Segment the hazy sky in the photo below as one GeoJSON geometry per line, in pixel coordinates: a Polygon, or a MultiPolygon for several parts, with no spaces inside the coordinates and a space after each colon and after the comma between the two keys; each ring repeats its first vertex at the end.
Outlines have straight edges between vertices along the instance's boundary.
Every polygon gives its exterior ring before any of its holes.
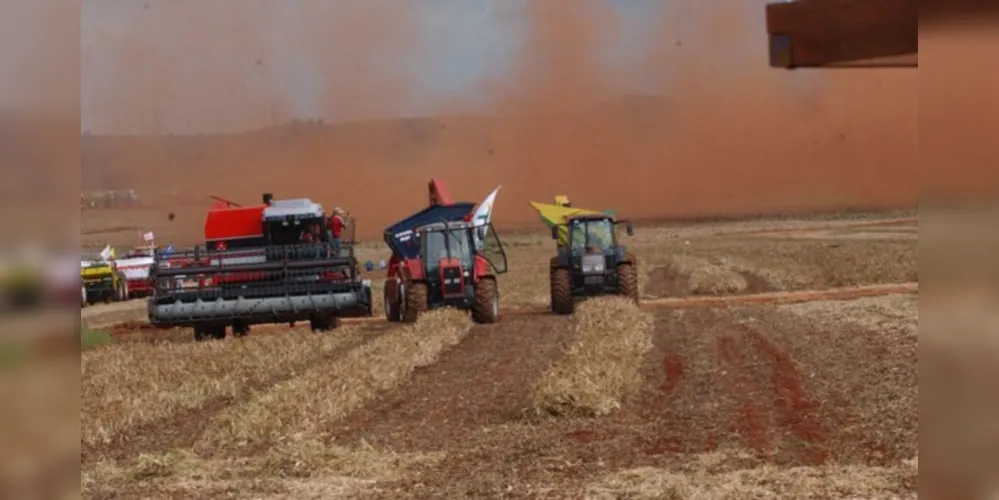
{"type": "MultiPolygon", "coordinates": [[[[297,118],[352,119],[432,113],[445,103],[461,101],[463,109],[486,109],[490,104],[482,87],[507,77],[530,30],[523,0],[82,0],[81,100],[83,129],[92,133],[205,132],[231,131],[264,126],[297,118]],[[405,98],[380,99],[378,94],[398,94],[403,86],[405,98]]],[[[598,52],[608,68],[632,63],[655,34],[653,19],[663,0],[606,0],[620,18],[620,34],[598,52]]],[[[655,83],[637,78],[628,90],[646,90],[655,83]]]]}

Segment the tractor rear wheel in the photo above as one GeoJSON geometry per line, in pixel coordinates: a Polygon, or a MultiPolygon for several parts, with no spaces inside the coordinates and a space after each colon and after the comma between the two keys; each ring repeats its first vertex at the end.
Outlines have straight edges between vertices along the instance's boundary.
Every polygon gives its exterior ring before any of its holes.
{"type": "Polygon", "coordinates": [[[563,315],[573,313],[574,309],[574,298],[572,292],[572,288],[571,277],[568,269],[562,268],[556,268],[551,271],[550,282],[551,304],[551,308],[554,313],[563,315]]]}
{"type": "Polygon", "coordinates": [[[617,266],[617,275],[619,290],[620,294],[633,300],[637,303],[639,300],[639,294],[637,272],[633,263],[622,263],[617,266]]]}
{"type": "Polygon", "coordinates": [[[426,283],[411,283],[405,287],[405,307],[403,313],[403,321],[407,323],[412,323],[416,321],[420,315],[428,310],[428,289],[426,283]]]}
{"type": "Polygon", "coordinates": [[[475,302],[472,309],[472,318],[475,323],[496,323],[499,319],[499,296],[498,287],[495,279],[491,277],[481,278],[475,290],[475,302]]]}

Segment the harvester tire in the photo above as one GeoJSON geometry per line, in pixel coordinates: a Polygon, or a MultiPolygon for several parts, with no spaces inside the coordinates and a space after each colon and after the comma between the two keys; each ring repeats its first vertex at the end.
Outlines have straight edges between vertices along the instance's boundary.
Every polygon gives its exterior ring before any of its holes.
{"type": "Polygon", "coordinates": [[[312,331],[317,333],[326,332],[333,330],[338,326],[338,318],[333,316],[316,316],[310,319],[310,326],[312,331]]]}
{"type": "Polygon", "coordinates": [[[226,325],[209,325],[204,326],[194,326],[194,337],[196,341],[212,340],[210,339],[219,340],[224,339],[226,335],[226,325]]]}
{"type": "Polygon", "coordinates": [[[572,314],[574,310],[574,298],[572,292],[572,288],[571,277],[568,269],[562,268],[556,268],[551,271],[550,282],[551,304],[552,313],[563,315],[572,314]]]}
{"type": "Polygon", "coordinates": [[[639,292],[637,272],[634,263],[622,263],[617,266],[617,276],[620,294],[633,300],[637,303],[639,300],[639,292]]]}
{"type": "Polygon", "coordinates": [[[471,315],[474,322],[479,323],[495,323],[499,321],[499,293],[497,284],[495,279],[491,277],[485,277],[480,280],[475,290],[475,302],[473,306],[471,315]]]}
{"type": "Polygon", "coordinates": [[[410,283],[405,288],[405,308],[403,312],[403,321],[406,323],[414,323],[420,315],[428,310],[428,289],[426,283],[410,283]]]}

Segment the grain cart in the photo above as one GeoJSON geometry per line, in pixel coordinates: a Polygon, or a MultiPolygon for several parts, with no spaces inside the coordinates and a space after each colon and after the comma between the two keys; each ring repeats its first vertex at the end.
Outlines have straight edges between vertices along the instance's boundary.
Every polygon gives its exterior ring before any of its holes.
{"type": "Polygon", "coordinates": [[[307,199],[274,200],[270,194],[264,194],[262,204],[244,207],[228,202],[217,203],[209,213],[205,225],[206,245],[168,253],[157,251],[150,269],[153,291],[147,306],[150,323],[160,327],[192,326],[196,340],[224,338],[230,325],[234,336],[245,336],[252,324],[285,323],[308,320],[314,332],[336,328],[339,318],[371,316],[371,292],[369,280],[360,280],[351,236],[334,241],[327,224],[328,220],[320,205],[307,199]],[[303,232],[309,232],[311,236],[304,242],[303,232]]]}
{"type": "MultiPolygon", "coordinates": [[[[502,245],[487,216],[479,222],[473,222],[474,203],[452,202],[440,180],[430,182],[430,206],[394,224],[385,230],[384,237],[392,252],[384,294],[386,318],[390,321],[414,322],[422,312],[441,307],[451,307],[471,311],[473,321],[480,323],[493,323],[499,321],[499,292],[496,277],[507,271],[506,256],[502,245]]],[[[487,200],[496,196],[494,191],[487,200]]]]}
{"type": "Polygon", "coordinates": [[[629,237],[634,234],[634,227],[629,221],[619,220],[607,213],[575,208],[561,204],[550,205],[532,202],[532,206],[537,210],[551,230],[551,236],[557,243],[557,253],[550,261],[550,280],[551,310],[557,314],[569,314],[573,312],[576,298],[610,294],[623,295],[638,301],[637,259],[617,242],[617,227],[623,224],[629,237]]]}

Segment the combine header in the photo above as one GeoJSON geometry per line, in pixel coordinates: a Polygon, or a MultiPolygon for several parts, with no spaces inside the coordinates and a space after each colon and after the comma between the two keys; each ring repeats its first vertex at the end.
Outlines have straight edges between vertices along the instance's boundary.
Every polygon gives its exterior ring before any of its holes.
{"type": "Polygon", "coordinates": [[[623,295],[638,301],[637,259],[617,242],[616,227],[625,223],[628,236],[634,235],[634,228],[630,222],[617,219],[609,213],[571,207],[567,197],[559,195],[555,200],[555,204],[529,202],[550,229],[552,238],[557,242],[557,254],[550,259],[550,278],[551,310],[557,314],[569,314],[573,312],[576,297],[616,294],[623,295]]]}
{"type": "Polygon", "coordinates": [[[420,314],[431,309],[448,306],[471,311],[472,319],[479,323],[491,323],[499,321],[499,294],[496,276],[507,272],[507,261],[502,245],[491,225],[491,207],[499,188],[488,196],[473,215],[475,204],[468,202],[454,202],[441,181],[434,179],[429,184],[429,206],[387,228],[384,233],[384,239],[392,252],[384,292],[385,317],[392,322],[414,322],[420,314]]]}
{"type": "Polygon", "coordinates": [[[205,226],[206,246],[166,254],[157,250],[150,273],[154,293],[148,300],[148,315],[151,323],[158,327],[192,326],[197,340],[225,337],[227,325],[235,336],[244,336],[252,324],[293,322],[309,320],[314,331],[330,330],[337,325],[338,318],[371,316],[371,293],[369,280],[360,280],[353,248],[353,222],[347,222],[350,233],[334,239],[321,206],[307,199],[274,200],[270,194],[264,194],[261,205],[241,206],[222,200],[209,211],[205,226]]]}

